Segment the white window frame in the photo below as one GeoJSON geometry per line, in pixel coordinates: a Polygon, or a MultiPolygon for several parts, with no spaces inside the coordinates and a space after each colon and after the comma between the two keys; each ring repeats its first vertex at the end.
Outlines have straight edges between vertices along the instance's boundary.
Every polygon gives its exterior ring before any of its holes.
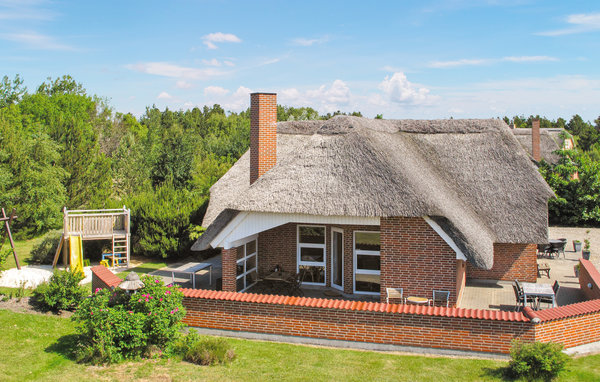
{"type": "Polygon", "coordinates": [[[344,249],[344,230],[336,227],[331,227],[331,255],[332,253],[331,260],[331,286],[336,289],[343,290],[344,288],[344,249]],[[333,247],[334,243],[334,232],[341,233],[342,237],[341,238],[341,265],[342,269],[341,286],[333,284],[333,272],[335,271],[334,266],[334,260],[333,255],[334,251],[333,247]]]}
{"type": "Polygon", "coordinates": [[[237,292],[241,293],[245,291],[255,285],[257,281],[249,285],[246,285],[247,279],[245,277],[254,271],[258,272],[258,238],[256,237],[240,246],[242,246],[244,252],[244,256],[236,261],[236,274],[237,272],[237,264],[243,263],[244,272],[241,274],[236,276],[236,290],[237,288],[237,282],[240,278],[244,278],[244,288],[237,292]],[[256,243],[255,246],[255,252],[248,254],[247,251],[247,244],[253,241],[256,243]],[[247,261],[253,257],[255,258],[255,267],[247,270],[247,261]]]}
{"type": "Polygon", "coordinates": [[[379,275],[381,280],[381,269],[377,271],[373,270],[365,270],[357,268],[357,255],[362,255],[379,256],[381,260],[381,251],[356,250],[356,233],[380,233],[380,231],[363,231],[359,230],[357,231],[353,231],[353,273],[354,271],[353,280],[353,293],[355,294],[376,295],[380,295],[381,291],[380,293],[374,292],[356,291],[356,274],[364,274],[379,275]]]}
{"type": "Polygon", "coordinates": [[[302,284],[304,285],[308,285],[325,286],[327,282],[327,274],[328,270],[327,263],[327,231],[326,226],[322,225],[318,225],[299,224],[297,227],[297,267],[296,272],[299,272],[301,266],[308,266],[323,267],[324,271],[324,283],[316,283],[303,281],[302,284]],[[300,228],[302,227],[323,228],[324,232],[324,244],[300,243],[300,228]],[[310,262],[301,260],[301,248],[323,248],[323,262],[310,262]]]}

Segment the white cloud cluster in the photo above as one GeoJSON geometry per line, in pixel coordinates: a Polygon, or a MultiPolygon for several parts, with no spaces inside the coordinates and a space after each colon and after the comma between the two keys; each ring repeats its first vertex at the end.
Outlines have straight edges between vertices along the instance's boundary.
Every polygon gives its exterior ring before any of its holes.
{"type": "Polygon", "coordinates": [[[202,62],[204,65],[209,66],[219,67],[224,66],[232,67],[236,65],[232,61],[228,60],[220,61],[214,58],[209,60],[207,59],[203,59],[202,62]]]}
{"type": "Polygon", "coordinates": [[[317,44],[321,44],[329,41],[330,40],[328,36],[323,36],[323,37],[311,39],[305,38],[297,38],[292,40],[292,44],[300,46],[308,47],[317,44]]]}
{"type": "Polygon", "coordinates": [[[536,56],[508,56],[500,58],[489,58],[467,59],[463,59],[447,61],[435,61],[430,63],[427,67],[434,68],[446,68],[466,66],[471,66],[488,65],[503,62],[523,63],[530,62],[558,61],[558,58],[549,56],[538,55],[536,56]]]}
{"type": "Polygon", "coordinates": [[[391,76],[386,76],[384,80],[380,83],[378,88],[382,91],[389,101],[401,104],[410,104],[419,105],[431,103],[435,98],[430,95],[429,89],[423,87],[419,87],[409,81],[404,73],[400,72],[396,72],[391,76]]]}
{"type": "Polygon", "coordinates": [[[58,42],[54,37],[29,31],[31,32],[12,33],[0,35],[0,38],[22,44],[29,48],[41,50],[62,51],[71,51],[75,50],[72,46],[58,42]]]}
{"type": "Polygon", "coordinates": [[[139,72],[156,75],[191,80],[206,80],[226,74],[222,71],[214,68],[200,68],[186,67],[164,62],[147,62],[142,63],[126,65],[126,68],[139,72]]]}
{"type": "Polygon", "coordinates": [[[556,30],[537,33],[538,35],[547,36],[558,36],[595,31],[600,30],[600,12],[598,13],[576,14],[570,15],[566,17],[566,22],[571,25],[570,27],[556,30]]]}
{"type": "Polygon", "coordinates": [[[242,40],[234,34],[227,33],[217,32],[215,33],[211,33],[206,35],[202,37],[203,42],[207,47],[209,49],[217,49],[218,47],[215,43],[240,43],[242,40]]]}
{"type": "Polygon", "coordinates": [[[279,98],[278,102],[286,105],[303,106],[309,106],[314,108],[321,112],[333,112],[349,106],[353,98],[353,96],[348,85],[343,81],[338,79],[329,85],[322,85],[315,89],[311,89],[303,91],[293,88],[284,89],[279,92],[279,98]]]}

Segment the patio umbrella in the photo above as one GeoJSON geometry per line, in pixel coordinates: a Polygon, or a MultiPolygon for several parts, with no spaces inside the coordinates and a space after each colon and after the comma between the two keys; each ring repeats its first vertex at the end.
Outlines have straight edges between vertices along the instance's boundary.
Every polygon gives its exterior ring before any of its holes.
{"type": "Polygon", "coordinates": [[[120,288],[129,292],[138,290],[144,286],[144,284],[140,279],[139,275],[135,272],[131,271],[127,276],[123,282],[119,284],[120,288]]]}

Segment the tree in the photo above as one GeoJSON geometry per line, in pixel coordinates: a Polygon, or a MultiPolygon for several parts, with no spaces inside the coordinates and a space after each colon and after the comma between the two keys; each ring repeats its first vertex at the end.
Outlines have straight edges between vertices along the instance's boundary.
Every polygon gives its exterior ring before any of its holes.
{"type": "Polygon", "coordinates": [[[17,73],[12,81],[5,75],[0,85],[0,109],[9,105],[18,103],[23,95],[25,94],[27,89],[23,85],[23,81],[17,73]]]}
{"type": "Polygon", "coordinates": [[[47,77],[47,82],[43,83],[38,87],[37,92],[39,94],[43,94],[49,96],[60,94],[71,94],[75,95],[86,96],[86,91],[81,84],[76,82],[70,75],[63,75],[62,77],[56,78],[53,82],[51,77],[47,77]]]}

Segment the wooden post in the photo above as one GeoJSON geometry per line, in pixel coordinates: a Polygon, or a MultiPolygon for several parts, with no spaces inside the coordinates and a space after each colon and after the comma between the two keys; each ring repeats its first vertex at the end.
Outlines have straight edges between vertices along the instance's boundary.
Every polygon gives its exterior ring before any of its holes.
{"type": "Polygon", "coordinates": [[[13,239],[12,234],[10,230],[10,224],[16,216],[15,213],[16,213],[16,209],[14,207],[10,215],[10,218],[7,218],[4,208],[2,208],[2,220],[4,221],[5,225],[5,231],[2,242],[3,242],[7,234],[10,242],[15,261],[18,270],[20,270],[21,269],[18,258],[16,252],[13,239]]]}

